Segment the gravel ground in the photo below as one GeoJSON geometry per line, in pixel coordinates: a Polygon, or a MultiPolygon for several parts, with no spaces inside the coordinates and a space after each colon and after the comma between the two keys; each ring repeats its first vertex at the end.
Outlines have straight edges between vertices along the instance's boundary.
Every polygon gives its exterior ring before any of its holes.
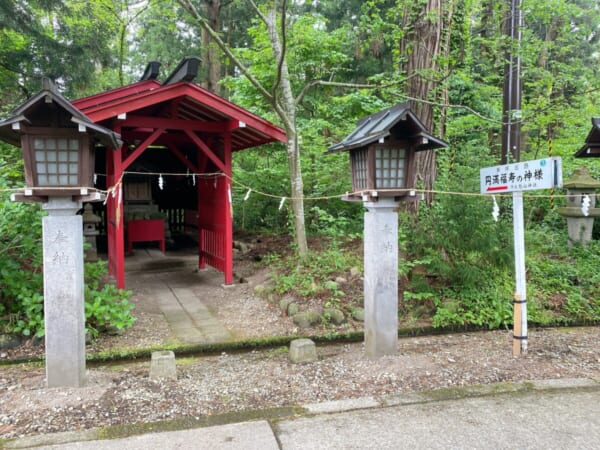
{"type": "Polygon", "coordinates": [[[0,368],[0,438],[92,428],[104,425],[127,424],[185,417],[196,418],[211,414],[368,396],[379,397],[406,392],[483,383],[551,378],[600,377],[600,327],[584,328],[531,330],[528,355],[516,358],[511,355],[511,337],[509,332],[498,331],[400,339],[397,355],[371,359],[365,358],[362,344],[336,345],[318,348],[319,360],[313,363],[298,365],[289,363],[287,348],[196,358],[177,359],[178,379],[170,381],[154,381],[149,379],[149,361],[121,365],[89,367],[87,386],[81,389],[44,387],[44,367],[28,365],[0,368]]]}
{"type": "MultiPolygon", "coordinates": [[[[376,359],[367,359],[361,343],[318,347],[319,361],[300,365],[290,363],[286,347],[253,352],[177,359],[177,380],[154,381],[149,378],[149,361],[88,367],[88,382],[85,388],[45,388],[44,367],[39,364],[0,366],[0,439],[55,432],[79,430],[106,425],[129,424],[179,418],[200,418],[207,415],[369,396],[377,398],[407,392],[448,387],[522,380],[568,378],[600,378],[600,327],[559,329],[530,329],[528,354],[513,358],[511,332],[499,331],[403,338],[399,339],[397,354],[376,359]]],[[[213,312],[238,338],[292,334],[297,331],[290,318],[283,316],[277,307],[253,295],[253,286],[264,282],[267,272],[240,264],[246,282],[229,289],[221,289],[220,280],[197,287],[213,312]]],[[[144,348],[174,341],[163,316],[139,294],[135,294],[137,323],[122,336],[104,336],[87,348],[88,353],[117,348],[144,348]]],[[[43,346],[28,343],[16,349],[0,352],[3,359],[43,354],[43,346]]],[[[344,329],[355,329],[360,325],[353,323],[344,329]]],[[[319,327],[312,332],[324,331],[319,327]]]]}

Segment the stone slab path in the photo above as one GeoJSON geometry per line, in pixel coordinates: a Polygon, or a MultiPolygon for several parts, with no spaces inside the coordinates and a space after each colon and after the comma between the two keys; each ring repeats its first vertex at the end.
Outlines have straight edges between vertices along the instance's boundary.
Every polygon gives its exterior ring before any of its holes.
{"type": "Polygon", "coordinates": [[[143,294],[147,304],[142,306],[151,310],[158,310],[165,316],[174,338],[184,344],[201,344],[223,342],[233,339],[230,331],[225,328],[203,302],[203,299],[196,295],[191,287],[195,277],[183,276],[181,272],[173,271],[149,271],[135,270],[126,273],[126,288],[143,294]]]}

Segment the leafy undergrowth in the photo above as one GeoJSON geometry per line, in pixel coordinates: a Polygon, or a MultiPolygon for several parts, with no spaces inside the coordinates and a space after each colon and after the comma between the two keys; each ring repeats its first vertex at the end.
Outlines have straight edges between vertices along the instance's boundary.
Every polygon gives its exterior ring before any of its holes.
{"type": "MultiPolygon", "coordinates": [[[[482,271],[480,255],[469,262],[468,256],[461,261],[460,271],[471,270],[480,276],[473,279],[452,276],[438,270],[442,263],[448,264],[448,258],[440,252],[438,260],[429,253],[428,258],[413,259],[401,241],[400,248],[405,249],[399,260],[399,297],[398,313],[401,326],[431,326],[439,328],[507,328],[513,325],[513,312],[514,274],[512,264],[488,265],[482,271]]],[[[600,243],[595,241],[587,247],[567,248],[566,237],[543,230],[543,232],[529,231],[527,238],[527,278],[528,322],[534,325],[561,325],[598,323],[600,316],[600,243]]],[[[264,261],[273,272],[271,284],[267,289],[267,294],[275,299],[290,298],[302,307],[337,308],[349,316],[358,308],[363,307],[363,249],[361,239],[320,238],[311,242],[309,256],[300,260],[290,247],[280,248],[267,256],[264,261]]]]}
{"type": "Polygon", "coordinates": [[[321,238],[311,240],[309,254],[303,258],[299,258],[289,247],[283,251],[273,252],[266,256],[263,261],[273,272],[272,282],[266,294],[280,298],[286,297],[297,304],[303,309],[310,307],[335,308],[344,312],[347,316],[351,316],[354,310],[362,306],[362,244],[360,240],[354,239],[343,242],[339,239],[331,239],[321,238]]]}
{"type": "MultiPolygon", "coordinates": [[[[7,333],[30,337],[41,338],[44,334],[44,314],[42,247],[41,243],[43,210],[37,205],[13,202],[6,196],[0,198],[0,334],[7,333]]],[[[111,331],[117,332],[131,326],[136,319],[130,314],[133,307],[129,300],[130,292],[118,289],[107,278],[107,267],[106,262],[101,261],[96,263],[85,263],[85,303],[86,331],[92,336],[97,336],[100,332],[111,331]]]]}

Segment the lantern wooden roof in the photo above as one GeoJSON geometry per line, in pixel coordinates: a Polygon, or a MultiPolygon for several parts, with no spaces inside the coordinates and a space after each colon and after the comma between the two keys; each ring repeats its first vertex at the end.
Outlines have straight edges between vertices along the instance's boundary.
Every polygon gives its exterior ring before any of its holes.
{"type": "Polygon", "coordinates": [[[366,117],[358,121],[356,129],[349,134],[343,141],[329,148],[327,153],[350,150],[366,146],[393,137],[404,139],[409,139],[415,142],[415,151],[443,148],[449,146],[445,142],[432,136],[423,124],[409,108],[409,102],[404,102],[396,105],[366,117]]]}
{"type": "Polygon", "coordinates": [[[42,90],[14,110],[12,116],[0,122],[0,139],[16,146],[21,146],[21,136],[24,132],[22,124],[38,127],[61,128],[84,128],[89,131],[100,141],[108,147],[115,148],[120,145],[119,135],[104,127],[97,125],[58,92],[50,80],[44,78],[42,90]]]}
{"type": "Polygon", "coordinates": [[[589,133],[587,137],[584,145],[576,152],[574,156],[577,157],[587,158],[588,157],[600,157],[600,118],[592,118],[592,128],[589,133]]]}

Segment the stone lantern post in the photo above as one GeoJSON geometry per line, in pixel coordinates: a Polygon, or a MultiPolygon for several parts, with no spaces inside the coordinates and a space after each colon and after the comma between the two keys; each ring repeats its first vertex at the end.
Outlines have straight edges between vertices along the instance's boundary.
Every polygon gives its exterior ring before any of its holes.
{"type": "Polygon", "coordinates": [[[352,180],[352,191],[345,196],[344,201],[362,201],[366,210],[364,218],[364,294],[365,316],[365,346],[367,355],[373,357],[396,353],[398,333],[398,215],[399,201],[416,199],[415,187],[407,185],[407,180],[413,179],[415,152],[447,147],[446,143],[431,136],[424,126],[410,110],[408,103],[402,103],[364,118],[359,121],[356,129],[341,142],[329,148],[327,152],[349,151],[352,180]]]}
{"type": "Polygon", "coordinates": [[[24,163],[26,188],[11,196],[13,201],[40,202],[48,214],[42,222],[43,240],[44,306],[47,387],[79,387],[85,385],[85,332],[82,219],[78,213],[84,201],[101,201],[105,196],[93,188],[94,149],[97,142],[113,149],[119,145],[118,136],[111,131],[96,125],[56,91],[52,83],[45,79],[42,90],[16,109],[10,118],[0,121],[0,139],[22,148],[24,163]]]}
{"type": "Polygon", "coordinates": [[[569,247],[576,243],[586,246],[592,240],[592,231],[594,223],[594,217],[600,216],[600,208],[596,208],[596,190],[600,188],[600,182],[592,178],[585,166],[580,166],[575,169],[572,177],[564,182],[563,185],[567,190],[567,206],[558,209],[558,213],[566,217],[567,221],[569,241],[569,247]]]}

